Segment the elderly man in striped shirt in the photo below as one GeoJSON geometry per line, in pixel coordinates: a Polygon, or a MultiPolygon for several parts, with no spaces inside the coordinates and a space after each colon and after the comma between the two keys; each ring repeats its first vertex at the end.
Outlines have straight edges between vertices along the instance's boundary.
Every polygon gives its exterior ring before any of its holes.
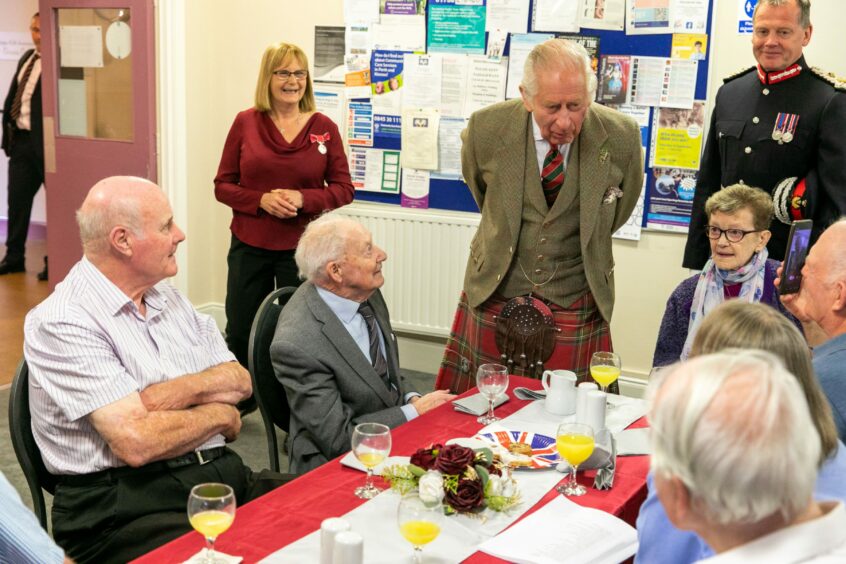
{"type": "Polygon", "coordinates": [[[185,235],[174,222],[170,205],[159,187],[144,178],[111,177],[94,185],[77,213],[84,255],[50,297],[28,314],[25,325],[25,356],[30,368],[30,395],[33,433],[49,470],[60,476],[52,511],[54,539],[78,562],[125,562],[189,530],[184,507],[192,486],[202,482],[225,482],[232,486],[240,504],[284,481],[282,475],[256,475],[224,444],[237,438],[242,423],[235,404],[251,395],[250,377],[228,350],[212,318],[199,314],[185,297],[163,280],[177,273],[175,251],[185,235]]]}

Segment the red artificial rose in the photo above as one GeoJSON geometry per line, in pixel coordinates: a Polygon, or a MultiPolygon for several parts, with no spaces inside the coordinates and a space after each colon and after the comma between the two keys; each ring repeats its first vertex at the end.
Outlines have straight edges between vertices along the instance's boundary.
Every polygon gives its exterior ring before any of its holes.
{"type": "Polygon", "coordinates": [[[434,454],[444,448],[439,443],[429,448],[417,450],[410,458],[410,463],[419,467],[425,470],[431,470],[435,464],[436,454],[434,454]]]}
{"type": "Polygon", "coordinates": [[[481,480],[462,479],[458,483],[455,493],[447,491],[445,495],[444,502],[459,512],[467,512],[482,505],[484,497],[481,480]]]}
{"type": "Polygon", "coordinates": [[[438,453],[433,467],[444,474],[453,475],[458,475],[463,473],[466,468],[472,464],[475,458],[475,451],[469,448],[458,445],[449,445],[442,448],[438,453]]]}

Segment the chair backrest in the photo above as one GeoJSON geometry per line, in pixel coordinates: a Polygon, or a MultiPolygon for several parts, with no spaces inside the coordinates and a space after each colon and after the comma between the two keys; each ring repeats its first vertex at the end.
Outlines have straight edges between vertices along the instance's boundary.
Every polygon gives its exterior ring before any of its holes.
{"type": "Polygon", "coordinates": [[[23,358],[18,366],[12,383],[8,409],[10,433],[15,453],[28,483],[33,501],[34,510],[43,528],[47,530],[47,516],[42,488],[51,494],[55,492],[57,477],[48,471],[43,461],[39,448],[36,443],[32,432],[28,381],[29,377],[27,363],[23,358]]]}
{"type": "Polygon", "coordinates": [[[279,315],[297,287],[284,287],[275,290],[266,297],[258,309],[251,328],[248,349],[248,367],[252,380],[254,394],[264,422],[267,437],[270,466],[273,471],[279,472],[278,449],[275,426],[287,432],[289,428],[290,411],[284,387],[277,381],[271,361],[269,349],[274,335],[279,315]]]}

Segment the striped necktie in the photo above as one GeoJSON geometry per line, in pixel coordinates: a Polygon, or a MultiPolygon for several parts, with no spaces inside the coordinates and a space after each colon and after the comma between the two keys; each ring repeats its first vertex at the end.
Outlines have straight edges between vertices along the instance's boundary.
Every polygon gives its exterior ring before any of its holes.
{"type": "Polygon", "coordinates": [[[387,363],[384,355],[381,350],[378,329],[374,311],[368,301],[364,301],[360,305],[358,310],[366,322],[369,335],[369,347],[371,362],[373,367],[388,389],[391,390],[391,384],[388,376],[387,363]]]}
{"type": "Polygon", "coordinates": [[[541,174],[542,178],[542,186],[547,204],[551,208],[555,201],[560,190],[563,185],[565,176],[563,158],[557,147],[552,146],[545,157],[541,174]]]}
{"type": "Polygon", "coordinates": [[[33,70],[34,64],[41,57],[37,52],[30,59],[18,84],[11,108],[10,115],[12,122],[16,121],[20,115],[22,107],[22,100],[25,89],[33,70]]]}

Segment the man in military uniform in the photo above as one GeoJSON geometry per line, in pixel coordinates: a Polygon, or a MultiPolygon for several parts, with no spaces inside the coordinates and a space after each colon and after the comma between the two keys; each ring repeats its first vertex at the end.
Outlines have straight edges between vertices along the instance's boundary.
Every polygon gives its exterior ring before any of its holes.
{"type": "Polygon", "coordinates": [[[683,267],[701,269],[709,256],[704,205],[707,198],[724,186],[740,183],[762,188],[772,194],[778,222],[773,222],[768,250],[771,258],[783,260],[790,222],[799,219],[814,219],[813,243],[825,228],[846,212],[846,85],[808,66],[801,52],[811,39],[810,4],[808,0],[759,0],[753,15],[753,52],[758,64],[726,80],[718,93],[698,177],[683,267]]]}

